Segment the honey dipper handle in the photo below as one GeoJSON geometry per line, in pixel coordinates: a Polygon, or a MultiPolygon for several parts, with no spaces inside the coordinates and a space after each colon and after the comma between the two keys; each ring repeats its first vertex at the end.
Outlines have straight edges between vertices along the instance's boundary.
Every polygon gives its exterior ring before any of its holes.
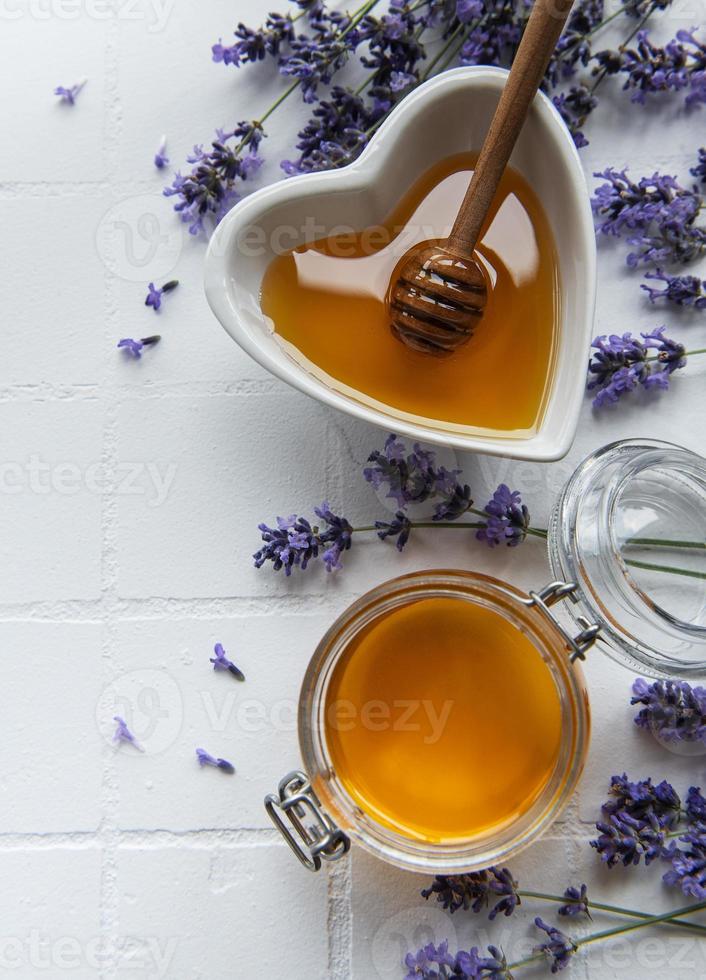
{"type": "Polygon", "coordinates": [[[542,81],[551,56],[556,46],[571,8],[573,0],[535,0],[533,7],[481,151],[467,191],[449,237],[449,245],[469,254],[475,246],[485,218],[532,101],[542,81]]]}

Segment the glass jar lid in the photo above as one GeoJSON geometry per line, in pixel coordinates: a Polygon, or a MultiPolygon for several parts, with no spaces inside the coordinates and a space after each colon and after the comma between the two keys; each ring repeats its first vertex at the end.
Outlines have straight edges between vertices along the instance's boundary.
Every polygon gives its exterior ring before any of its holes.
{"type": "Polygon", "coordinates": [[[583,616],[600,625],[602,647],[616,659],[639,671],[654,676],[672,675],[683,676],[706,672],[706,459],[674,444],[635,438],[610,444],[590,455],[580,464],[562,491],[551,518],[548,539],[550,563],[555,577],[577,583],[577,600],[570,613],[577,622],[583,616]]]}

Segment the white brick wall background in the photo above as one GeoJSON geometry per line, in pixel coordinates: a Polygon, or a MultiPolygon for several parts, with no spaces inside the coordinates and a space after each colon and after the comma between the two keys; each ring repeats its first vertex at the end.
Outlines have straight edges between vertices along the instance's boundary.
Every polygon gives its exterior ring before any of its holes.
{"type": "MultiPolygon", "coordinates": [[[[448,916],[418,897],[425,879],[391,869],[355,850],[348,861],[315,877],[301,870],[267,822],[261,799],[299,759],[292,714],[305,665],[326,625],[360,592],[401,571],[437,566],[473,567],[530,588],[550,574],[540,543],[492,552],[454,535],[419,534],[404,555],[373,541],[357,543],[340,576],[316,569],[290,580],[251,566],[258,521],[310,508],[326,496],[353,521],[383,516],[382,507],[360,476],[362,462],[384,434],[329,411],[271,379],[232,344],[209,313],[201,289],[202,247],[175,221],[151,161],[163,132],[175,167],[218,126],[261,114],[281,84],[266,66],[239,71],[210,63],[209,46],[242,19],[256,25],[270,8],[270,0],[135,1],[8,0],[1,4],[0,186],[3,349],[0,364],[0,457],[4,474],[0,504],[0,975],[6,977],[198,980],[282,976],[305,980],[385,980],[399,976],[402,950],[448,934],[452,948],[495,938],[515,950],[531,936],[530,918],[497,922],[448,916]],[[147,752],[109,744],[115,701],[130,705],[147,752]],[[175,275],[182,281],[158,318],[142,306],[147,282],[175,275]],[[157,331],[164,341],[136,363],[115,351],[117,339],[157,331]],[[207,658],[220,640],[248,677],[243,686],[211,671],[207,658]],[[193,752],[197,744],[236,762],[236,777],[198,768],[193,752]],[[56,104],[51,89],[86,75],[89,80],[74,109],[56,104]],[[157,237],[136,222],[145,213],[155,214],[157,237]]],[[[672,756],[634,728],[628,702],[630,675],[595,650],[587,667],[596,724],[587,772],[571,809],[552,835],[512,864],[526,886],[556,891],[581,880],[607,900],[659,911],[681,900],[660,887],[659,869],[605,872],[586,843],[613,770],[673,779],[679,790],[704,781],[704,759],[672,756]]],[[[485,500],[501,478],[522,489],[536,522],[544,522],[557,489],[580,457],[613,438],[652,435],[703,450],[704,362],[693,361],[664,397],[594,417],[587,402],[574,449],[561,464],[533,465],[479,457],[461,460],[477,501],[485,500]]],[[[703,110],[689,119],[667,105],[640,112],[607,88],[584,158],[586,171],[629,164],[636,175],[662,168],[684,177],[703,135],[703,110]]],[[[591,951],[570,967],[578,978],[705,978],[706,950],[687,935],[664,929],[591,951]]],[[[675,317],[647,308],[617,249],[601,249],[597,332],[647,329],[662,322],[703,347],[703,315],[675,317]]],[[[306,109],[292,104],[271,125],[263,181],[274,179],[306,109]]],[[[683,0],[662,21],[661,34],[704,21],[704,0],[683,0]]]]}

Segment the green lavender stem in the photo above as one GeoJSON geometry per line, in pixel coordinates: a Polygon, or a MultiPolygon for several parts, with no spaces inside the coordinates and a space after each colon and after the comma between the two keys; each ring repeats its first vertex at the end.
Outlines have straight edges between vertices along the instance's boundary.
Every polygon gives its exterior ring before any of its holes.
{"type": "MultiPolygon", "coordinates": [[[[589,900],[586,904],[588,908],[592,910],[608,912],[616,915],[644,920],[652,918],[651,914],[634,910],[589,900]]],[[[566,897],[531,891],[520,890],[518,894],[523,898],[527,898],[565,905],[568,901],[566,897]]],[[[675,916],[664,924],[667,925],[682,928],[701,933],[706,935],[706,926],[691,922],[682,920],[675,916]]],[[[679,831],[677,835],[681,835],[684,831],[679,831]]]]}
{"type": "Polygon", "coordinates": [[[706,580],[706,572],[680,568],[673,566],[662,565],[639,561],[626,559],[624,564],[634,567],[648,570],[664,572],[677,575],[704,580],[706,580]]]}
{"type": "MultiPolygon", "coordinates": [[[[644,569],[706,580],[706,572],[701,572],[669,565],[662,565],[630,559],[625,559],[625,563],[630,566],[644,569]]],[[[411,521],[410,525],[412,529],[425,528],[465,530],[482,528],[486,526],[486,522],[411,521]]],[[[547,536],[547,529],[529,527],[525,529],[527,534],[546,540],[547,536]]],[[[683,546],[689,548],[700,548],[705,547],[699,542],[682,542],[670,541],[669,545],[678,547],[683,546]]],[[[369,532],[379,530],[373,525],[364,525],[352,529],[353,533],[369,532]]],[[[469,507],[467,512],[487,519],[488,515],[481,511],[469,507]]],[[[643,544],[659,539],[646,539],[634,538],[628,543],[635,544],[643,544]]]]}
{"type": "MultiPolygon", "coordinates": [[[[609,929],[593,933],[583,938],[572,940],[577,951],[584,946],[656,924],[667,923],[681,916],[706,908],[706,901],[689,906],[685,906],[660,915],[649,916],[640,920],[609,929]]],[[[515,970],[535,962],[546,957],[542,951],[508,965],[510,970],[515,970]]]]}

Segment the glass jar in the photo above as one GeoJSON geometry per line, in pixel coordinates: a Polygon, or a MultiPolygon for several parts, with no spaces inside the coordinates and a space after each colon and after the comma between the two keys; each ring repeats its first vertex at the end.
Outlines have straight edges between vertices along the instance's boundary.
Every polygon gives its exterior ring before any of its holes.
{"type": "Polygon", "coordinates": [[[548,532],[549,561],[554,575],[577,585],[573,617],[587,617],[600,626],[600,644],[607,653],[633,670],[653,676],[686,676],[706,673],[706,462],[701,456],[666,442],[636,439],[611,443],[592,454],[579,465],[563,489],[555,505],[548,532]]]}
{"type": "Polygon", "coordinates": [[[706,463],[700,456],[670,444],[631,439],[607,446],[582,461],[559,496],[548,530],[549,561],[557,580],[538,592],[525,593],[508,584],[478,573],[458,570],[424,571],[394,579],[365,594],[339,617],[319,643],[305,674],[299,704],[299,741],[305,771],[291,772],[265,801],[267,811],[301,862],[312,871],[347,852],[352,838],[372,854],[399,867],[437,875],[482,869],[506,861],[536,839],[555,821],[570,798],[581,773],[588,748],[589,702],[579,661],[596,640],[615,658],[644,674],[682,676],[706,671],[706,463]],[[334,766],[324,723],[327,693],[335,667],[352,642],[377,619],[408,604],[435,597],[450,597],[489,609],[529,639],[542,658],[558,692],[561,715],[561,742],[552,773],[531,805],[509,824],[463,839],[433,842],[413,839],[374,818],[357,803],[334,766]],[[557,616],[558,602],[566,612],[557,616]]]}

